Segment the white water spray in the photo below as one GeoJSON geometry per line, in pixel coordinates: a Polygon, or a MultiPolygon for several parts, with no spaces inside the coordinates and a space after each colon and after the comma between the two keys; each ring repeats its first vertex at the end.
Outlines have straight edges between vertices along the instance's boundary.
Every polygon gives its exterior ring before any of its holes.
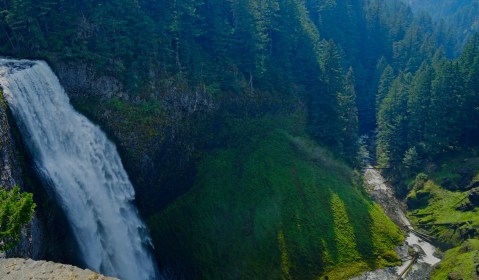
{"type": "Polygon", "coordinates": [[[45,62],[20,60],[0,59],[0,82],[6,99],[19,127],[25,141],[43,178],[50,182],[60,204],[64,210],[77,240],[82,258],[88,268],[110,276],[115,276],[125,280],[154,279],[158,277],[156,265],[148,249],[151,243],[146,227],[140,219],[136,209],[131,203],[134,198],[134,190],[124,169],[115,147],[100,129],[72,108],[68,98],[55,75],[45,62]]]}

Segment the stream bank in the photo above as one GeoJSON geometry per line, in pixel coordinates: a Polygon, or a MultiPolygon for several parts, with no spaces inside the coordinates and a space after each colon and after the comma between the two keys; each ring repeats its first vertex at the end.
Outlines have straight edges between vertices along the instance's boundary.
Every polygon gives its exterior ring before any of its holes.
{"type": "Polygon", "coordinates": [[[352,280],[383,280],[396,279],[419,280],[428,279],[434,266],[442,260],[433,255],[436,249],[432,244],[425,240],[424,236],[420,237],[415,231],[405,214],[405,205],[398,200],[393,191],[379,171],[368,165],[364,172],[364,176],[367,190],[373,200],[381,206],[390,219],[400,227],[407,231],[407,236],[403,245],[396,248],[397,255],[404,263],[400,266],[387,268],[369,272],[365,272],[361,276],[350,279],[352,280]]]}

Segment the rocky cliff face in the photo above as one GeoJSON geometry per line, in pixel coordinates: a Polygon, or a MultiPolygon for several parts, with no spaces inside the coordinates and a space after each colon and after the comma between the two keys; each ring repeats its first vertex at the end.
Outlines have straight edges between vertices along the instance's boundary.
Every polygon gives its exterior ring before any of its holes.
{"type": "Polygon", "coordinates": [[[7,107],[5,101],[3,100],[3,96],[0,89],[0,185],[7,189],[12,187],[16,185],[22,185],[22,181],[20,168],[15,156],[14,147],[14,142],[11,133],[9,122],[8,124],[7,107]]]}
{"type": "Polygon", "coordinates": [[[70,96],[76,96],[80,95],[85,96],[98,96],[108,98],[116,97],[125,99],[129,97],[125,92],[122,83],[117,79],[111,76],[97,76],[93,70],[85,64],[81,63],[53,62],[53,66],[58,77],[62,85],[67,91],[70,96]]]}
{"type": "Polygon", "coordinates": [[[35,175],[27,153],[9,112],[0,88],[0,187],[9,189],[16,185],[21,187],[25,191],[34,193],[34,200],[37,205],[37,210],[31,223],[22,229],[22,238],[18,246],[6,253],[6,257],[17,257],[39,259],[47,259],[59,261],[75,262],[73,255],[74,246],[64,246],[73,243],[69,233],[68,226],[62,213],[52,198],[48,195],[35,175]],[[66,250],[63,248],[73,248],[66,250]]]}
{"type": "MultiPolygon", "coordinates": [[[[9,189],[16,185],[23,186],[22,173],[15,149],[15,142],[12,136],[12,132],[8,120],[7,107],[0,89],[0,187],[7,189],[9,189]]],[[[31,224],[23,229],[22,232],[23,237],[21,243],[14,249],[7,254],[22,257],[33,257],[33,244],[32,229],[36,229],[36,216],[31,224]]]]}
{"type": "MultiPolygon", "coordinates": [[[[58,62],[50,62],[56,74],[72,100],[84,99],[94,103],[99,107],[82,110],[86,115],[102,126],[117,145],[126,168],[137,191],[137,201],[144,216],[166,206],[192,184],[188,181],[193,179],[192,159],[196,149],[195,135],[198,131],[195,127],[199,118],[205,118],[218,108],[203,91],[179,89],[173,86],[161,94],[159,114],[161,121],[150,123],[144,128],[135,123],[132,129],[124,125],[117,115],[128,115],[128,113],[120,110],[116,116],[111,104],[111,100],[123,100],[131,106],[141,104],[142,100],[129,100],[123,86],[119,80],[110,76],[99,76],[89,66],[79,63],[58,62]],[[154,137],[146,137],[150,132],[154,132],[154,137]]],[[[66,220],[51,194],[42,186],[40,179],[35,176],[31,161],[14,124],[13,118],[9,117],[7,106],[1,97],[0,120],[0,185],[6,188],[18,185],[26,191],[34,192],[34,199],[38,206],[35,217],[30,226],[24,228],[24,238],[18,247],[7,253],[7,257],[27,257],[35,259],[44,259],[77,264],[74,250],[75,246],[66,220]],[[72,248],[65,253],[64,248],[72,248]]]]}
{"type": "Polygon", "coordinates": [[[139,94],[127,94],[125,88],[117,78],[105,75],[98,75],[89,65],[78,63],[51,62],[52,67],[76,108],[96,123],[100,125],[117,146],[120,153],[125,167],[136,190],[138,205],[142,214],[146,216],[167,205],[189,187],[194,176],[193,158],[197,148],[197,134],[201,133],[198,128],[200,123],[209,118],[218,108],[213,99],[200,89],[186,89],[173,85],[156,90],[152,85],[149,93],[159,97],[155,101],[152,109],[148,102],[141,98],[139,94]]]}

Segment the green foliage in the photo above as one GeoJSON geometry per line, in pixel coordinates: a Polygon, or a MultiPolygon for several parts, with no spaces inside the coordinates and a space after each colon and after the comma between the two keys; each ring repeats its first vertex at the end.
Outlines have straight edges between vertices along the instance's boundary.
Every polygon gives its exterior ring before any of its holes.
{"type": "MultiPolygon", "coordinates": [[[[417,160],[426,155],[431,158],[436,158],[446,154],[469,149],[478,145],[479,127],[478,122],[470,121],[479,117],[477,108],[479,103],[478,91],[479,71],[479,61],[478,40],[476,35],[465,49],[463,55],[458,59],[449,62],[439,55],[435,57],[430,66],[425,62],[414,75],[401,73],[392,83],[385,98],[380,103],[378,114],[377,147],[377,153],[379,162],[384,165],[390,165],[395,168],[399,168],[401,161],[403,166],[411,171],[416,168],[418,164],[417,160]]],[[[385,75],[384,81],[388,80],[385,75]]]]}
{"type": "Polygon", "coordinates": [[[377,148],[377,154],[379,165],[386,166],[396,167],[402,162],[403,156],[407,148],[407,141],[406,141],[408,133],[407,124],[407,93],[411,77],[407,74],[401,73],[393,82],[387,96],[383,100],[379,108],[378,117],[377,148]]]}
{"type": "Polygon", "coordinates": [[[366,140],[367,142],[367,137],[365,136],[363,136],[359,138],[358,145],[358,151],[356,157],[356,161],[359,165],[363,166],[365,164],[369,163],[371,160],[371,156],[367,146],[366,140]]]}
{"type": "Polygon", "coordinates": [[[467,186],[474,182],[474,177],[479,170],[479,159],[475,158],[467,158],[467,154],[461,154],[454,157],[447,157],[438,169],[428,175],[421,173],[417,175],[414,185],[407,198],[408,202],[412,207],[409,212],[409,217],[412,223],[417,225],[419,229],[425,231],[439,242],[448,246],[457,246],[467,239],[477,237],[479,233],[476,228],[479,228],[479,217],[476,212],[478,206],[472,205],[466,208],[460,206],[469,204],[467,186]],[[462,186],[462,188],[452,191],[441,186],[446,180],[452,185],[462,186]]]}
{"type": "Polygon", "coordinates": [[[379,107],[382,103],[384,99],[387,95],[394,79],[394,71],[392,67],[388,65],[384,70],[382,74],[381,75],[378,86],[376,97],[376,107],[379,108],[379,107]]]}
{"type": "Polygon", "coordinates": [[[415,209],[419,208],[424,207],[428,204],[431,197],[430,186],[426,187],[426,183],[428,182],[428,175],[423,173],[419,173],[414,180],[408,187],[409,192],[406,198],[407,206],[408,204],[409,209],[415,209]]]}
{"type": "Polygon", "coordinates": [[[414,182],[412,187],[416,189],[420,189],[423,188],[425,183],[427,182],[429,178],[427,174],[423,173],[419,173],[415,178],[414,182]]]}
{"type": "Polygon", "coordinates": [[[450,279],[477,279],[477,266],[479,262],[479,240],[475,239],[469,239],[460,245],[445,252],[444,256],[440,264],[437,265],[433,271],[431,277],[432,280],[450,279]],[[457,275],[457,278],[451,278],[452,275],[457,275]]]}
{"type": "Polygon", "coordinates": [[[172,142],[188,142],[188,156],[198,159],[198,178],[192,190],[151,219],[157,243],[168,251],[167,261],[185,259],[191,275],[198,273],[207,278],[252,273],[253,277],[313,278],[327,273],[331,277],[344,278],[361,270],[395,262],[391,248],[398,236],[390,223],[382,223],[385,216],[350,183],[351,171],[331,155],[331,153],[353,163],[357,150],[358,131],[369,133],[377,127],[377,155],[380,165],[416,172],[420,160],[479,145],[479,123],[472,121],[479,118],[479,71],[478,36],[474,37],[458,61],[445,61],[439,46],[448,54],[454,53],[451,30],[425,16],[414,16],[409,7],[399,0],[330,0],[326,1],[272,0],[221,1],[205,0],[88,0],[6,0],[0,2],[0,50],[4,55],[44,58],[56,65],[60,62],[79,62],[92,67],[97,75],[113,75],[124,84],[130,100],[78,97],[73,101],[78,108],[106,126],[112,135],[121,139],[120,148],[129,149],[133,164],[161,158],[164,150],[173,150],[170,146],[164,147],[166,134],[172,134],[172,142]],[[184,110],[173,103],[187,93],[200,89],[222,110],[206,124],[182,113],[169,115],[184,110]],[[287,121],[288,112],[297,107],[306,107],[307,117],[287,121]],[[281,126],[277,117],[267,120],[265,106],[282,112],[281,126]],[[327,148],[319,148],[303,131],[306,124],[309,135],[327,148]],[[394,237],[380,246],[384,233],[394,237]],[[170,242],[181,249],[168,250],[170,242]],[[336,227],[348,233],[330,232],[336,227]],[[368,260],[369,253],[380,257],[368,260]],[[245,114],[258,118],[245,120],[245,114]],[[346,275],[340,273],[349,266],[346,275]]]}
{"type": "MultiPolygon", "coordinates": [[[[455,41],[450,42],[455,44],[454,48],[457,50],[461,49],[474,34],[479,31],[479,27],[476,16],[479,12],[479,1],[475,0],[466,1],[446,0],[437,1],[435,0],[413,0],[409,2],[413,10],[418,13],[429,13],[433,19],[439,22],[443,22],[443,29],[444,35],[455,37],[455,41]]],[[[457,55],[458,51],[451,53],[457,55]]]]}
{"type": "Polygon", "coordinates": [[[316,93],[311,96],[309,118],[310,116],[310,133],[319,141],[337,149],[346,158],[352,160],[356,152],[357,148],[356,144],[358,140],[358,115],[356,105],[356,95],[354,87],[354,75],[351,67],[346,75],[342,67],[341,57],[337,47],[333,41],[323,42],[323,50],[320,59],[320,64],[322,71],[321,79],[321,84],[316,93]]]}
{"type": "Polygon", "coordinates": [[[354,86],[354,74],[351,67],[345,77],[343,91],[338,94],[339,119],[338,126],[342,128],[340,132],[338,141],[339,143],[339,149],[342,153],[343,157],[352,161],[358,149],[358,131],[359,127],[358,112],[356,105],[356,94],[354,86]]]}
{"type": "Polygon", "coordinates": [[[16,186],[8,191],[0,188],[0,251],[5,251],[14,247],[20,239],[22,227],[30,222],[33,216],[36,205],[33,201],[31,193],[20,193],[20,187],[16,186]]]}
{"type": "Polygon", "coordinates": [[[116,98],[101,101],[96,99],[77,96],[72,98],[72,102],[78,110],[94,120],[100,122],[109,133],[114,133],[118,136],[126,137],[136,144],[128,146],[130,155],[133,160],[140,160],[148,148],[154,143],[162,143],[164,136],[162,133],[165,128],[172,125],[165,116],[166,112],[161,107],[158,101],[145,101],[134,103],[116,98]],[[102,110],[104,108],[110,108],[105,114],[102,110]]]}
{"type": "Polygon", "coordinates": [[[0,106],[1,106],[5,109],[7,109],[7,105],[6,101],[4,97],[3,89],[0,88],[0,106]]]}
{"type": "Polygon", "coordinates": [[[432,116],[434,112],[431,112],[431,105],[432,86],[431,81],[433,78],[434,72],[432,68],[426,64],[423,64],[414,77],[411,86],[410,92],[408,97],[407,112],[409,116],[408,131],[409,131],[408,138],[408,143],[417,143],[421,146],[426,140],[432,116]]]}
{"type": "Polygon", "coordinates": [[[362,271],[398,263],[393,249],[402,239],[402,234],[375,204],[365,196],[362,186],[353,184],[351,170],[344,164],[332,158],[331,154],[300,135],[294,136],[285,131],[271,126],[271,119],[276,126],[285,127],[274,117],[263,120],[242,120],[240,128],[233,126],[229,132],[234,134],[237,129],[243,137],[231,146],[211,151],[200,161],[197,180],[193,188],[165,209],[148,220],[158,252],[169,252],[168,256],[160,255],[165,263],[182,265],[185,274],[204,279],[228,279],[237,278],[260,279],[311,279],[326,275],[341,275],[341,279],[356,275],[362,271]]]}
{"type": "Polygon", "coordinates": [[[410,148],[406,151],[402,162],[404,166],[409,172],[413,172],[417,170],[420,166],[421,162],[418,154],[415,147],[411,147],[413,148],[410,148]]]}
{"type": "Polygon", "coordinates": [[[379,78],[375,68],[380,58],[405,69],[415,69],[432,48],[443,43],[429,20],[415,20],[409,8],[399,0],[381,1],[361,1],[349,0],[327,1],[258,0],[238,1],[187,0],[139,0],[85,1],[63,0],[7,0],[0,3],[0,36],[5,39],[0,42],[0,52],[13,56],[43,58],[53,63],[79,61],[90,66],[100,75],[113,75],[121,80],[132,100],[155,98],[173,87],[183,90],[199,88],[213,92],[217,95],[230,94],[281,94],[300,93],[307,100],[315,100],[311,110],[313,126],[320,141],[324,143],[336,142],[323,132],[320,114],[330,122],[331,128],[335,130],[344,125],[344,117],[348,115],[348,129],[337,143],[337,150],[348,154],[343,148],[355,143],[350,139],[357,127],[353,122],[359,122],[351,115],[358,109],[360,127],[372,130],[375,123],[375,90],[379,78]],[[354,87],[342,82],[336,85],[344,74],[337,72],[339,68],[348,69],[352,67],[355,74],[354,87]],[[341,92],[348,113],[339,116],[337,96],[341,92]],[[352,87],[357,97],[350,95],[352,87]]]}

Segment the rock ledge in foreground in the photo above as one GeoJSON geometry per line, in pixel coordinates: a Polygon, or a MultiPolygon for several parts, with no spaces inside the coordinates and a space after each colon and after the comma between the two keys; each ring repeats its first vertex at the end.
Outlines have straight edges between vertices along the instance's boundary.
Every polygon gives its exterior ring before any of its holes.
{"type": "Polygon", "coordinates": [[[72,279],[79,280],[113,280],[118,278],[107,277],[87,269],[84,270],[74,266],[44,261],[35,261],[30,259],[12,258],[4,259],[0,258],[0,279],[5,280],[41,279],[58,280],[68,280],[72,279]]]}

